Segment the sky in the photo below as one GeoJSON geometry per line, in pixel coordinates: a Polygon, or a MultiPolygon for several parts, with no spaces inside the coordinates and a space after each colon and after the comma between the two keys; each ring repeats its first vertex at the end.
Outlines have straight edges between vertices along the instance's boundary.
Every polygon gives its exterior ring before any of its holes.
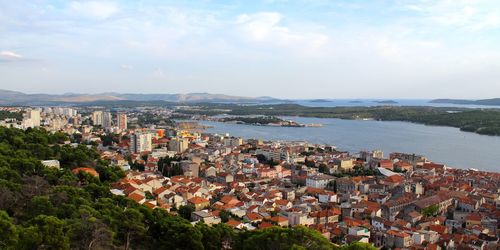
{"type": "Polygon", "coordinates": [[[472,99],[500,97],[500,0],[310,0],[172,1],[88,1],[0,0],[0,88],[28,93],[183,93],[204,92],[246,96],[271,96],[279,98],[467,98],[472,99]]]}

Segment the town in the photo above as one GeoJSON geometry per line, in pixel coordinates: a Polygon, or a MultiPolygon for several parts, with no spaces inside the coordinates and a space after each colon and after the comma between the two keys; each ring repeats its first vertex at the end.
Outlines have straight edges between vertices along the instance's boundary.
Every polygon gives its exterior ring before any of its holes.
{"type": "MultiPolygon", "coordinates": [[[[317,231],[332,242],[339,245],[355,242],[369,243],[381,249],[497,249],[499,233],[500,173],[484,172],[473,169],[452,168],[411,152],[384,152],[377,150],[358,152],[346,152],[331,145],[319,145],[301,141],[267,141],[256,138],[240,138],[225,134],[211,134],[203,132],[203,127],[188,115],[177,113],[175,109],[156,107],[115,108],[79,107],[1,107],[1,126],[23,129],[42,127],[47,131],[67,133],[72,140],[66,143],[75,147],[82,144],[97,149],[101,159],[121,168],[125,173],[125,177],[112,185],[111,191],[114,195],[123,196],[152,209],[160,209],[184,218],[195,224],[201,221],[209,225],[224,223],[237,231],[254,230],[272,227],[292,227],[301,225],[317,231]]],[[[82,172],[96,176],[100,175],[89,166],[79,166],[71,171],[76,174],[82,172]]],[[[60,168],[59,161],[47,158],[41,163],[50,168],[60,168]]]]}

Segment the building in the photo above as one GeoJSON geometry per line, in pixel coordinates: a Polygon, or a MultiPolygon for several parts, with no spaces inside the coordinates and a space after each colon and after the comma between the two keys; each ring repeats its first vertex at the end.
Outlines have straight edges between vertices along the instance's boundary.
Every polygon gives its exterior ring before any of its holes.
{"type": "Polygon", "coordinates": [[[44,160],[40,162],[46,167],[60,169],[60,162],[57,160],[44,160]]]}
{"type": "Polygon", "coordinates": [[[122,130],[126,130],[127,128],[127,117],[126,113],[120,112],[118,112],[117,115],[117,127],[122,130]]]}
{"type": "Polygon", "coordinates": [[[202,197],[193,197],[189,199],[188,200],[188,204],[194,206],[195,210],[195,211],[199,211],[209,206],[210,204],[209,200],[206,199],[202,197]]]}
{"type": "Polygon", "coordinates": [[[138,132],[131,135],[130,147],[130,151],[133,153],[151,152],[152,150],[152,135],[149,133],[142,133],[138,132]]]}
{"type": "Polygon", "coordinates": [[[104,112],[102,116],[102,125],[104,128],[108,128],[112,127],[112,116],[110,112],[104,112]]]}
{"type": "Polygon", "coordinates": [[[243,144],[243,142],[242,138],[228,137],[230,138],[224,138],[223,142],[225,147],[237,147],[243,144]]]}
{"type": "Polygon", "coordinates": [[[168,147],[170,151],[172,151],[179,152],[179,153],[183,152],[188,149],[189,141],[185,138],[174,138],[169,142],[168,147]]]}
{"type": "Polygon", "coordinates": [[[102,126],[103,124],[103,112],[101,111],[94,111],[92,114],[92,121],[94,126],[102,126]]]}
{"type": "Polygon", "coordinates": [[[388,249],[399,248],[405,248],[410,247],[413,243],[413,241],[411,235],[407,233],[401,231],[391,230],[387,230],[387,235],[385,247],[390,248],[388,249]]]}
{"type": "Polygon", "coordinates": [[[206,212],[208,211],[200,210],[202,211],[196,211],[192,212],[191,216],[191,220],[196,222],[199,221],[203,221],[205,224],[210,225],[221,223],[221,219],[220,218],[215,216],[210,213],[206,212]]]}
{"type": "Polygon", "coordinates": [[[23,120],[23,124],[25,128],[32,127],[30,128],[39,127],[41,123],[41,121],[40,110],[32,109],[26,113],[26,117],[23,120]]]}
{"type": "Polygon", "coordinates": [[[321,174],[315,174],[317,175],[308,176],[306,180],[306,186],[311,187],[324,189],[329,183],[335,179],[335,177],[329,175],[321,174]]]}

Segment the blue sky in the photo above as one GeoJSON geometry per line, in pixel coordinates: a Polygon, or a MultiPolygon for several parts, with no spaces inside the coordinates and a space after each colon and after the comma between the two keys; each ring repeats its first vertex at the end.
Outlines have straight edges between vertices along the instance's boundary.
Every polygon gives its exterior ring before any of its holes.
{"type": "Polygon", "coordinates": [[[67,92],[90,93],[112,92],[133,93],[177,93],[204,92],[251,96],[271,96],[283,98],[477,98],[500,97],[500,0],[403,0],[329,1],[325,0],[199,1],[17,1],[0,0],[0,88],[33,93],[63,93],[67,92]]]}

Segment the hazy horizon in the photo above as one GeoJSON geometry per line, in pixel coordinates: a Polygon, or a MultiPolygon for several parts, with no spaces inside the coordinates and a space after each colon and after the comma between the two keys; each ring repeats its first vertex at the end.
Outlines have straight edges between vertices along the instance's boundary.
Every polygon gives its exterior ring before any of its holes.
{"type": "Polygon", "coordinates": [[[0,88],[27,93],[102,93],[106,92],[129,93],[207,93],[257,97],[268,96],[284,99],[426,99],[444,98],[465,99],[483,99],[499,97],[492,94],[500,92],[500,2],[495,0],[464,0],[448,1],[418,0],[366,1],[282,0],[242,1],[53,1],[42,0],[34,2],[21,0],[0,3],[0,88]]]}
{"type": "Polygon", "coordinates": [[[32,95],[32,94],[51,95],[88,95],[111,94],[117,94],[122,95],[131,94],[144,95],[167,94],[176,95],[199,94],[224,95],[229,96],[239,97],[258,98],[274,98],[280,100],[323,100],[321,99],[328,100],[372,100],[376,101],[387,100],[409,100],[407,101],[415,100],[419,100],[424,101],[438,99],[455,99],[472,100],[495,99],[500,98],[500,97],[478,98],[450,98],[446,97],[428,98],[423,97],[419,98],[391,98],[369,97],[364,98],[354,97],[349,98],[329,97],[298,98],[278,97],[266,95],[255,96],[226,94],[224,93],[200,92],[185,92],[181,93],[173,92],[159,92],[155,93],[139,92],[135,93],[127,92],[116,92],[118,91],[110,92],[67,92],[59,93],[37,92],[30,92],[20,91],[8,89],[0,89],[0,91],[8,91],[19,92],[32,95]]]}

